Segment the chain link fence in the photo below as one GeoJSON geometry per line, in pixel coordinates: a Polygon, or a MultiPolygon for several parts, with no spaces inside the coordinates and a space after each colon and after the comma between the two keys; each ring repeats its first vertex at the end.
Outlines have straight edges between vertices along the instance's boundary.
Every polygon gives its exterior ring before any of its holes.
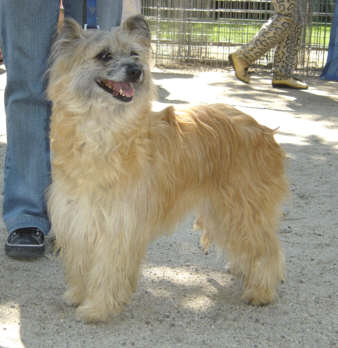
{"type": "MultiPolygon", "coordinates": [[[[249,41],[257,33],[259,29],[273,14],[273,8],[271,0],[239,0],[235,1],[229,0],[142,0],[142,11],[147,19],[151,29],[155,64],[159,66],[199,68],[203,67],[220,68],[228,65],[228,54],[233,51],[239,46],[249,41]]],[[[330,34],[330,27],[333,17],[335,0],[308,0],[306,11],[306,25],[303,30],[301,48],[298,55],[298,64],[297,69],[300,74],[307,75],[317,75],[325,65],[330,34]]],[[[272,50],[256,62],[256,68],[271,68],[273,54],[272,50]]]]}

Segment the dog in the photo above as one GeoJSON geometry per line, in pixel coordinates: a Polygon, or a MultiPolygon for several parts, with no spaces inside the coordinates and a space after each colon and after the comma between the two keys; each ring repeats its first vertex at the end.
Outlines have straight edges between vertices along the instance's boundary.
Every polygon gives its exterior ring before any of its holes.
{"type": "Polygon", "coordinates": [[[288,185],[285,173],[285,154],[274,138],[275,131],[261,125],[249,116],[231,107],[221,104],[197,106],[178,113],[172,106],[158,112],[151,111],[155,92],[150,69],[151,52],[150,30],[144,18],[139,15],[128,18],[119,28],[109,32],[94,30],[84,31],[74,20],[66,19],[61,33],[53,45],[47,92],[52,104],[51,129],[52,169],[52,183],[48,192],[48,209],[52,226],[64,265],[67,289],[64,295],[65,302],[76,307],[76,317],[87,322],[107,321],[109,317],[120,313],[137,287],[141,263],[150,242],[162,234],[170,232],[189,213],[194,212],[198,218],[195,225],[203,230],[201,242],[205,250],[211,242],[225,252],[235,273],[240,276],[243,286],[243,300],[254,305],[264,305],[273,301],[284,274],[283,252],[277,236],[282,203],[288,192],[288,185]]]}

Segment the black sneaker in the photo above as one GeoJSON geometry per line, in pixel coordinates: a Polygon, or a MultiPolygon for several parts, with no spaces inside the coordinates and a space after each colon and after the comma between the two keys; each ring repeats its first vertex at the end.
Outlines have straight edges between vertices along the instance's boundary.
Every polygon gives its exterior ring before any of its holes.
{"type": "Polygon", "coordinates": [[[34,259],[43,256],[45,251],[44,236],[43,232],[36,228],[29,227],[31,228],[26,228],[18,229],[10,233],[5,246],[5,249],[7,256],[17,259],[34,259]]]}

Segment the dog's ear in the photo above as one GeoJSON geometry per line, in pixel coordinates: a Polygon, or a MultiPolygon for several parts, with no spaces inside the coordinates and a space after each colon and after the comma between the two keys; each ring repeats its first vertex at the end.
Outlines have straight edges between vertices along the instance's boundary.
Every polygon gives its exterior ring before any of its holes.
{"type": "Polygon", "coordinates": [[[150,46],[151,42],[151,34],[150,29],[145,19],[142,15],[136,15],[128,18],[123,22],[122,26],[122,30],[136,35],[142,39],[142,43],[147,46],[150,46]]]}
{"type": "Polygon", "coordinates": [[[63,27],[56,39],[53,45],[50,60],[52,63],[58,56],[66,54],[71,55],[78,44],[82,40],[80,39],[86,36],[85,31],[81,27],[75,20],[68,18],[67,17],[64,21],[63,27]]]}
{"type": "Polygon", "coordinates": [[[64,22],[63,27],[59,35],[59,39],[63,40],[66,42],[70,42],[76,40],[77,40],[84,36],[84,31],[80,25],[74,20],[70,18],[65,18],[64,22]]]}

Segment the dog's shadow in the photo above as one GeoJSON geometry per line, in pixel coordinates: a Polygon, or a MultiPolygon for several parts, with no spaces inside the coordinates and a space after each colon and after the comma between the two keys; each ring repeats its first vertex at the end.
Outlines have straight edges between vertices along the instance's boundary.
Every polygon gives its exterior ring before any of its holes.
{"type": "Polygon", "coordinates": [[[242,289],[240,280],[228,272],[225,266],[226,262],[223,253],[218,252],[215,246],[210,247],[207,255],[199,248],[201,231],[194,231],[192,226],[196,217],[188,216],[178,227],[176,232],[169,237],[164,236],[151,244],[148,249],[138,287],[125,311],[112,320],[117,324],[119,320],[133,320],[138,321],[143,320],[147,322],[170,326],[186,320],[189,326],[189,319],[195,316],[216,318],[225,316],[227,312],[246,306],[241,300],[242,289]]]}
{"type": "Polygon", "coordinates": [[[213,245],[206,256],[198,246],[200,234],[188,227],[192,223],[186,220],[185,233],[179,232],[168,238],[162,237],[150,246],[136,293],[134,294],[130,303],[119,317],[125,319],[145,320],[151,322],[167,323],[169,325],[176,325],[176,320],[183,317],[187,319],[192,316],[218,317],[239,306],[246,306],[241,300],[241,285],[240,280],[228,272],[225,267],[225,260],[219,254],[213,245]]]}
{"type": "Polygon", "coordinates": [[[188,104],[188,102],[183,100],[169,99],[168,100],[168,96],[171,94],[166,89],[161,86],[156,85],[157,91],[157,101],[161,103],[168,104],[188,104]]]}
{"type": "MultiPolygon", "coordinates": [[[[202,318],[206,317],[211,318],[221,317],[225,319],[226,313],[234,308],[245,304],[240,301],[240,284],[238,280],[229,274],[217,272],[216,278],[211,274],[210,269],[197,269],[193,267],[168,267],[158,268],[156,274],[149,275],[149,270],[147,270],[141,279],[139,288],[131,302],[120,316],[126,320],[134,319],[160,323],[175,326],[180,319],[198,316],[202,318]],[[159,276],[162,270],[164,275],[159,276]]],[[[117,318],[112,319],[117,322],[117,318]]]]}
{"type": "MultiPolygon", "coordinates": [[[[160,85],[156,85],[157,93],[157,101],[161,103],[168,104],[188,104],[190,103],[184,100],[174,99],[169,99],[170,93],[169,91],[160,85]]],[[[191,79],[195,76],[192,74],[184,74],[156,72],[152,72],[152,76],[155,82],[157,80],[179,79],[191,79]]]]}

